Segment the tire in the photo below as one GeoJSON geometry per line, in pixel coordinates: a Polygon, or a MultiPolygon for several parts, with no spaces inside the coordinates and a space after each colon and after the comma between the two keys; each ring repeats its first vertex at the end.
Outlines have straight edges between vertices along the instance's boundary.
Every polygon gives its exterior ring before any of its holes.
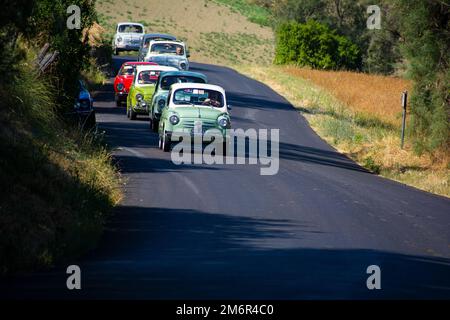
{"type": "Polygon", "coordinates": [[[157,131],[158,133],[159,121],[156,120],[152,120],[151,123],[151,127],[152,131],[156,133],[157,131]]]}
{"type": "Polygon", "coordinates": [[[128,120],[130,117],[130,110],[127,105],[126,113],[128,120]]]}
{"type": "Polygon", "coordinates": [[[114,48],[114,55],[117,55],[115,56],[119,55],[119,50],[116,48],[114,48]]]}
{"type": "Polygon", "coordinates": [[[159,136],[158,145],[159,149],[162,149],[162,138],[163,137],[159,136]]]}
{"type": "Polygon", "coordinates": [[[224,138],[223,145],[222,144],[223,150],[223,156],[227,156],[227,152],[230,151],[232,151],[231,152],[230,156],[232,157],[236,156],[234,154],[234,148],[230,148],[232,147],[230,141],[230,139],[224,138]]]}
{"type": "Polygon", "coordinates": [[[131,107],[130,109],[130,120],[136,120],[137,116],[136,112],[134,112],[134,111],[131,107]]]}
{"type": "Polygon", "coordinates": [[[162,148],[164,152],[169,152],[171,148],[171,143],[169,135],[168,135],[164,133],[163,135],[162,148]]]}
{"type": "Polygon", "coordinates": [[[227,140],[223,141],[223,156],[226,156],[227,154],[227,153],[229,146],[228,142],[226,141],[227,140]]]}
{"type": "Polygon", "coordinates": [[[116,102],[116,107],[121,107],[122,103],[118,97],[117,96],[115,100],[116,102]]]}

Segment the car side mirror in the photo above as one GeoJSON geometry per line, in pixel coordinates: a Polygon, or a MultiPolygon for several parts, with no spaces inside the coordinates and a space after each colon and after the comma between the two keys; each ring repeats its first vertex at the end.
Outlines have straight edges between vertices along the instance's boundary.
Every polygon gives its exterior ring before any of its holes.
{"type": "Polygon", "coordinates": [[[187,58],[191,58],[189,57],[191,56],[189,52],[187,52],[186,55],[187,58]]]}
{"type": "Polygon", "coordinates": [[[227,105],[227,108],[230,112],[232,110],[232,106],[231,105],[227,105]]]}

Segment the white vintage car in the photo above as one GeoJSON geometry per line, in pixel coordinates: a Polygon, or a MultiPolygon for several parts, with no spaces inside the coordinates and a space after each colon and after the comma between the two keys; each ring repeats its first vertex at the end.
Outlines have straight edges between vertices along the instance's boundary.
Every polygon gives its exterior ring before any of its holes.
{"type": "Polygon", "coordinates": [[[154,62],[160,65],[168,66],[177,68],[178,70],[182,70],[186,71],[189,70],[189,63],[188,59],[190,56],[187,48],[185,43],[180,41],[154,40],[150,41],[148,50],[145,56],[144,61],[149,62],[154,62]]]}
{"type": "Polygon", "coordinates": [[[116,33],[113,39],[113,43],[112,45],[115,56],[121,51],[139,51],[142,38],[145,32],[145,29],[143,25],[139,23],[127,22],[117,23],[116,33]]]}

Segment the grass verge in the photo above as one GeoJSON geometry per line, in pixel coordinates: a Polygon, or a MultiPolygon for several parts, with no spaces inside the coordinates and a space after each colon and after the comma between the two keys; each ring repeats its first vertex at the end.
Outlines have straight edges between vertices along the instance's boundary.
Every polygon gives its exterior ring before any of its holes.
{"type": "Polygon", "coordinates": [[[289,100],[306,118],[314,130],[324,139],[338,150],[347,155],[364,167],[387,178],[433,193],[450,197],[449,153],[416,155],[413,151],[411,145],[406,142],[404,150],[400,148],[400,100],[401,90],[410,88],[408,82],[395,78],[352,73],[342,73],[308,70],[295,67],[238,65],[234,68],[242,73],[268,85],[289,100]]]}
{"type": "Polygon", "coordinates": [[[54,109],[54,97],[51,86],[34,72],[31,61],[29,61],[22,64],[15,77],[9,85],[0,86],[0,94],[2,101],[0,116],[0,146],[2,153],[0,160],[0,235],[0,274],[8,274],[51,266],[56,262],[75,257],[94,247],[101,234],[105,221],[114,205],[121,200],[120,177],[116,169],[112,164],[110,152],[103,145],[101,137],[91,132],[83,132],[61,120],[54,109]]]}

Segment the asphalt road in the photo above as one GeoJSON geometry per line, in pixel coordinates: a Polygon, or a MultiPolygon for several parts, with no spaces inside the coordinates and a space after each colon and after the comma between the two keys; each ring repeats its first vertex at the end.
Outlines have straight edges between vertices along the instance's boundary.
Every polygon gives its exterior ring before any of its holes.
{"type": "MultiPolygon", "coordinates": [[[[326,144],[311,130],[303,117],[286,100],[266,86],[223,67],[192,63],[192,70],[205,73],[211,83],[224,86],[232,107],[233,128],[280,128],[280,167],[277,176],[260,176],[260,165],[174,165],[169,155],[157,148],[157,135],[150,132],[147,119],[142,117],[132,122],[125,117],[125,109],[114,106],[112,85],[96,97],[97,119],[107,134],[107,142],[116,149],[115,156],[127,181],[125,200],[117,209],[98,248],[83,259],[69,263],[79,264],[82,271],[82,291],[70,291],[66,289],[65,265],[50,271],[11,279],[1,286],[8,286],[6,297],[62,298],[193,299],[197,298],[270,299],[335,299],[450,298],[450,200],[414,189],[370,174],[326,144]],[[366,268],[377,264],[381,269],[381,290],[368,290],[366,286],[366,268]]],[[[115,57],[116,67],[125,59],[115,57]]]]}

